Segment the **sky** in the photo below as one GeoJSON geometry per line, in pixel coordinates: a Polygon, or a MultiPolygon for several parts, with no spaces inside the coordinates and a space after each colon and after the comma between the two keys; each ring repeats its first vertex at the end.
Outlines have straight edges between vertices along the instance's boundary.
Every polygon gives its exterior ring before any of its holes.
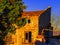
{"type": "Polygon", "coordinates": [[[32,11],[39,10],[43,10],[48,8],[48,6],[51,6],[52,7],[51,12],[52,15],[55,15],[60,16],[60,0],[23,0],[23,1],[27,7],[28,8],[24,10],[28,11],[32,11]]]}

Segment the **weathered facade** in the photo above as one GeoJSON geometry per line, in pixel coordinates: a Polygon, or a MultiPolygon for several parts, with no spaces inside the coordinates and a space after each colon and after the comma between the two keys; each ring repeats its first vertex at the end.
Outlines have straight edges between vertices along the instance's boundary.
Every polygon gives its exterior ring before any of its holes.
{"type": "MultiPolygon", "coordinates": [[[[12,36],[14,42],[14,45],[29,45],[27,44],[33,45],[31,44],[35,43],[36,39],[37,41],[37,36],[41,34],[43,28],[44,29],[49,29],[50,25],[51,11],[51,7],[49,7],[45,10],[37,11],[27,11],[29,12],[24,11],[22,17],[23,17],[28,19],[26,25],[20,28],[19,29],[16,25],[17,30],[16,28],[16,33],[17,34],[13,35],[12,36]],[[49,27],[48,28],[48,26],[49,26],[49,27]]],[[[48,36],[48,35],[47,34],[47,36],[48,36]]]]}

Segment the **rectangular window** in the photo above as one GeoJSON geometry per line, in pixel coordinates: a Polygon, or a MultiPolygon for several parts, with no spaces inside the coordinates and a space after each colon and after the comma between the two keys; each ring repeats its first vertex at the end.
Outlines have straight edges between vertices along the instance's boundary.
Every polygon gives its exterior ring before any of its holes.
{"type": "Polygon", "coordinates": [[[30,23],[30,19],[26,19],[26,22],[29,23],[30,23]]]}
{"type": "Polygon", "coordinates": [[[28,33],[25,34],[25,39],[29,40],[28,39],[28,33]]]}
{"type": "Polygon", "coordinates": [[[31,32],[29,32],[29,42],[31,42],[31,32]]]}
{"type": "Polygon", "coordinates": [[[29,33],[25,33],[25,39],[29,41],[30,43],[31,41],[31,32],[27,32],[29,33]]]}

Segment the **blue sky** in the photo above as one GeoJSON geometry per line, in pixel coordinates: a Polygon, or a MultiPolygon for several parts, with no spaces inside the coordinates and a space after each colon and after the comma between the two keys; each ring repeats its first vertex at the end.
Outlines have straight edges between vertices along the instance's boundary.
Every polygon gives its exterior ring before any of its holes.
{"type": "Polygon", "coordinates": [[[52,12],[51,10],[52,13],[51,14],[55,15],[60,16],[60,0],[24,0],[22,1],[26,4],[27,8],[26,11],[30,11],[37,10],[43,10],[47,8],[49,6],[53,7],[52,8],[52,12]]]}

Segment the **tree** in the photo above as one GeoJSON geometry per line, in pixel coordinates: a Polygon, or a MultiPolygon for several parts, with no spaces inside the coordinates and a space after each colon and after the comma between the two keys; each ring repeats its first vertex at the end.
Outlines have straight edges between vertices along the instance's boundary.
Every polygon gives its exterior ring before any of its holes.
{"type": "MultiPolygon", "coordinates": [[[[24,2],[21,1],[23,0],[0,0],[0,41],[2,38],[2,42],[3,40],[8,33],[10,32],[11,33],[15,32],[16,29],[15,26],[11,25],[14,24],[15,24],[19,26],[20,27],[25,25],[26,23],[26,19],[24,18],[21,18],[21,16],[22,17],[23,10],[26,9],[26,5],[25,7],[24,2]],[[18,20],[17,21],[18,17],[19,19],[20,17],[21,19],[18,20]]],[[[1,44],[1,43],[0,42],[0,44],[1,44]]]]}
{"type": "Polygon", "coordinates": [[[58,26],[60,25],[60,17],[56,15],[52,15],[51,22],[51,23],[54,28],[54,30],[58,30],[58,26]]]}

